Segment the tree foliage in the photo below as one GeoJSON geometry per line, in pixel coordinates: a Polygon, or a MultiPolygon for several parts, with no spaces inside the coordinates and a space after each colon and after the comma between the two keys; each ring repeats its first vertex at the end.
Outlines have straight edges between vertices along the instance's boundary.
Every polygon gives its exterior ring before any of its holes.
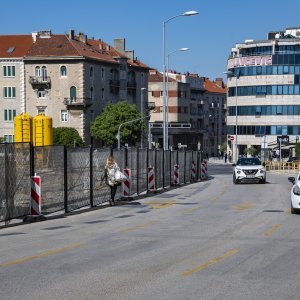
{"type": "Polygon", "coordinates": [[[76,147],[77,146],[83,146],[83,142],[78,132],[75,128],[65,127],[56,127],[58,128],[53,128],[53,144],[58,145],[64,145],[69,148],[73,147],[75,142],[76,147]]]}
{"type": "MultiPolygon", "coordinates": [[[[112,146],[116,141],[116,136],[118,132],[118,127],[123,123],[137,119],[141,117],[140,113],[137,109],[136,105],[130,104],[125,100],[123,100],[115,104],[109,103],[104,109],[102,114],[97,117],[91,127],[91,135],[95,138],[101,139],[108,146],[112,146]]],[[[135,145],[140,138],[141,130],[141,126],[145,127],[145,123],[142,119],[125,125],[121,127],[120,132],[120,139],[122,144],[127,143],[130,145],[135,145]]]]}
{"type": "Polygon", "coordinates": [[[300,156],[300,143],[296,143],[295,148],[295,154],[296,156],[300,156]]]}
{"type": "Polygon", "coordinates": [[[0,137],[0,142],[1,144],[4,140],[4,138],[2,137],[0,137]]]}

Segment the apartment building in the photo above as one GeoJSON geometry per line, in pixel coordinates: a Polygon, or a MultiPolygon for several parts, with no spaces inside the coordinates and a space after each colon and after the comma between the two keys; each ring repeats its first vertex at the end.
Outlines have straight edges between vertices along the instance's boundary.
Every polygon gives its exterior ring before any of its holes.
{"type": "MultiPolygon", "coordinates": [[[[87,145],[91,143],[90,130],[91,122],[100,114],[107,103],[116,103],[121,100],[125,100],[141,109],[141,91],[147,87],[149,68],[134,56],[134,51],[126,51],[125,46],[125,39],[115,39],[113,47],[99,39],[89,38],[83,33],[75,34],[75,30],[70,30],[69,34],[53,34],[49,31],[42,31],[23,36],[0,36],[0,44],[5,41],[6,49],[1,44],[0,62],[2,73],[0,80],[0,88],[3,100],[0,107],[4,113],[0,114],[0,130],[0,136],[4,136],[6,141],[12,141],[13,131],[13,115],[26,112],[33,116],[42,113],[53,118],[53,127],[75,127],[87,145]],[[13,54],[19,54],[20,67],[16,67],[16,60],[9,57],[13,54]],[[7,74],[12,74],[12,68],[9,72],[8,66],[15,67],[15,75],[8,78],[7,74]],[[13,42],[6,42],[7,37],[11,38],[13,42]],[[27,43],[21,42],[21,38],[27,43]],[[12,97],[13,101],[8,102],[12,97]]],[[[145,92],[144,102],[148,102],[145,92]]]]}
{"type": "Polygon", "coordinates": [[[288,28],[282,31],[278,31],[268,32],[266,40],[246,40],[242,43],[238,43],[232,48],[230,56],[228,60],[228,97],[227,101],[228,109],[227,128],[228,134],[237,135],[237,142],[232,149],[234,158],[245,153],[246,148],[255,147],[259,151],[263,144],[263,149],[270,148],[277,146],[278,139],[284,139],[288,143],[285,147],[289,147],[299,139],[300,129],[300,28],[288,28]]]}
{"type": "MultiPolygon", "coordinates": [[[[211,82],[208,78],[201,77],[197,74],[180,74],[176,72],[168,72],[168,103],[169,145],[173,148],[185,146],[188,149],[200,149],[210,156],[217,155],[219,146],[225,140],[226,132],[226,87],[221,78],[211,82]]],[[[148,89],[148,96],[149,102],[155,103],[155,109],[151,114],[150,123],[153,142],[158,143],[161,147],[163,139],[163,133],[162,129],[163,119],[163,75],[156,70],[150,70],[148,89]]]]}

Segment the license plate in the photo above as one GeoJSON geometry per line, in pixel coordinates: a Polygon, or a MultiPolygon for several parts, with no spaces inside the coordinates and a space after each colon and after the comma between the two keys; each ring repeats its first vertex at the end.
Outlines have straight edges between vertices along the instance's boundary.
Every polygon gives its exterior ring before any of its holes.
{"type": "Polygon", "coordinates": [[[246,175],[247,178],[255,178],[255,175],[246,175]]]}

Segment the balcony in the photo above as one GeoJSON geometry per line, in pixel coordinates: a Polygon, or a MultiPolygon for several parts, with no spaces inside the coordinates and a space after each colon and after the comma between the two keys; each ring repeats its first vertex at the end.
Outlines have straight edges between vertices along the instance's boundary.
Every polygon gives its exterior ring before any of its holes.
{"type": "Polygon", "coordinates": [[[80,109],[85,108],[91,105],[92,105],[92,99],[90,98],[84,97],[86,98],[69,97],[71,98],[64,98],[63,104],[67,106],[69,110],[70,109],[78,108],[80,109]]]}
{"type": "Polygon", "coordinates": [[[49,89],[51,86],[51,78],[48,76],[30,76],[29,78],[29,82],[32,86],[34,88],[38,88],[43,87],[49,89]]]}

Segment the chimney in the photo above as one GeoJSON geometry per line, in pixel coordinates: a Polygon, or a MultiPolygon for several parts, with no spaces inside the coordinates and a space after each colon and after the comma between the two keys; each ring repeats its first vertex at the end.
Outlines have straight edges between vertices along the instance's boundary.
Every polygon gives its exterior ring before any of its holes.
{"type": "Polygon", "coordinates": [[[221,89],[224,85],[223,80],[222,78],[216,78],[215,82],[217,86],[221,87],[221,89]]]}
{"type": "Polygon", "coordinates": [[[134,55],[134,50],[127,50],[129,51],[125,51],[125,54],[127,58],[133,61],[135,60],[134,55]]]}
{"type": "Polygon", "coordinates": [[[125,54],[125,39],[123,38],[117,38],[119,39],[114,39],[114,48],[119,52],[123,54],[125,54]]]}
{"type": "Polygon", "coordinates": [[[32,32],[32,37],[34,44],[36,41],[38,36],[38,32],[32,32]]]}
{"type": "Polygon", "coordinates": [[[83,33],[79,33],[79,39],[82,43],[87,44],[87,35],[86,35],[83,33]]]}
{"type": "Polygon", "coordinates": [[[72,29],[69,31],[69,38],[70,40],[74,40],[75,31],[72,29]]]}

